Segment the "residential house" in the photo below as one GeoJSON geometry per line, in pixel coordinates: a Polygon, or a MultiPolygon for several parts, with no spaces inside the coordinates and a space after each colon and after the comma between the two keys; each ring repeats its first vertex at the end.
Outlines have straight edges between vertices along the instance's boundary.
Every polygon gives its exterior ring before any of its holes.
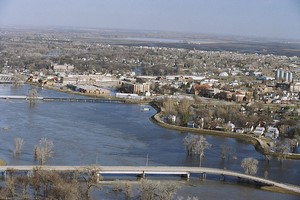
{"type": "Polygon", "coordinates": [[[244,132],[247,133],[252,133],[252,132],[254,129],[254,127],[252,123],[247,122],[244,128],[244,132]]]}
{"type": "Polygon", "coordinates": [[[260,137],[264,134],[265,130],[265,127],[263,127],[257,126],[253,132],[254,136],[260,137]]]}
{"type": "Polygon", "coordinates": [[[279,136],[279,132],[278,128],[277,128],[273,126],[268,126],[266,132],[264,133],[265,137],[272,138],[270,139],[275,139],[279,136]]]}
{"type": "Polygon", "coordinates": [[[168,122],[172,124],[175,124],[176,122],[176,115],[169,115],[168,118],[168,122]]]}
{"type": "Polygon", "coordinates": [[[247,97],[246,99],[246,93],[241,91],[235,91],[237,92],[233,93],[232,97],[233,101],[240,102],[242,102],[246,101],[247,97]]]}
{"type": "Polygon", "coordinates": [[[222,91],[218,93],[215,95],[215,98],[226,100],[232,100],[232,97],[234,93],[229,91],[222,91]]]}
{"type": "Polygon", "coordinates": [[[240,127],[237,127],[233,130],[237,133],[244,133],[245,132],[244,128],[240,127]]]}

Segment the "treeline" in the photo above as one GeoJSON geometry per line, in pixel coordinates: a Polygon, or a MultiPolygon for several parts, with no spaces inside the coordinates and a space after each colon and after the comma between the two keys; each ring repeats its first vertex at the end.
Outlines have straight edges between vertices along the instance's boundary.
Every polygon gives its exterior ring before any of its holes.
{"type": "MultiPolygon", "coordinates": [[[[18,199],[27,200],[36,199],[59,200],[90,200],[94,197],[100,200],[103,194],[100,190],[105,183],[101,183],[102,177],[97,174],[98,168],[91,166],[82,170],[66,172],[47,171],[37,167],[33,171],[26,174],[11,170],[7,171],[5,179],[0,188],[0,195],[1,199],[18,199]]],[[[169,200],[173,199],[179,186],[175,182],[165,181],[164,182],[144,179],[141,179],[133,189],[133,184],[128,181],[124,183],[117,180],[110,187],[111,193],[118,197],[118,199],[124,199],[128,200],[130,199],[153,200],[169,200]]],[[[185,199],[184,197],[180,197],[180,199],[185,199]]],[[[195,197],[194,200],[199,199],[195,197]]]]}

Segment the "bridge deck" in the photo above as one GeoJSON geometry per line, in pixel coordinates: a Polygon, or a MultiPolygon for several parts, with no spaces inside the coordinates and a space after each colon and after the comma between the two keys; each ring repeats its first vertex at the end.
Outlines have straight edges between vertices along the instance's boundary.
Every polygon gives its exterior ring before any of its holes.
{"type": "MultiPolygon", "coordinates": [[[[123,103],[126,101],[122,100],[109,99],[93,98],[78,98],[60,97],[36,97],[35,100],[51,101],[68,102],[86,102],[103,103],[123,103]]],[[[0,95],[0,99],[7,99],[22,100],[26,100],[31,99],[27,96],[22,96],[4,95],[0,95]]]]}
{"type": "Polygon", "coordinates": [[[86,171],[92,167],[93,169],[98,171],[101,174],[134,174],[138,175],[145,174],[161,174],[159,175],[166,174],[164,175],[177,174],[185,175],[194,174],[203,174],[201,173],[220,175],[236,177],[257,182],[268,185],[276,186],[287,190],[295,192],[300,194],[300,188],[299,186],[282,183],[277,182],[262,178],[232,171],[220,169],[211,168],[195,167],[181,167],[159,166],[0,166],[0,171],[6,171],[12,169],[18,171],[30,171],[38,167],[42,170],[67,171],[86,171]]]}

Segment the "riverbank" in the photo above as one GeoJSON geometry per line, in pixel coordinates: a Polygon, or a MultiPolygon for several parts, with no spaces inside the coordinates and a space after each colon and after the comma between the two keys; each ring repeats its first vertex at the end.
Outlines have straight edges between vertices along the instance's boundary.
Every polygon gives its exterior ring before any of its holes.
{"type": "MultiPolygon", "coordinates": [[[[233,132],[228,132],[212,130],[186,127],[179,126],[166,123],[162,120],[161,119],[162,115],[161,114],[160,109],[156,108],[158,112],[152,116],[151,116],[150,120],[154,123],[164,128],[170,129],[182,132],[186,132],[195,133],[206,135],[210,135],[222,137],[235,138],[241,140],[242,140],[251,144],[255,147],[256,150],[264,155],[269,155],[273,157],[277,158],[281,156],[279,153],[271,152],[267,143],[263,140],[259,138],[249,135],[245,134],[241,134],[233,132]]],[[[286,160],[287,159],[291,159],[300,160],[300,154],[294,154],[290,153],[285,155],[286,160]]]]}
{"type": "MultiPolygon", "coordinates": [[[[153,115],[150,119],[152,122],[164,128],[175,130],[183,132],[188,132],[222,137],[235,138],[244,141],[253,145],[257,151],[265,155],[269,155],[276,158],[283,156],[278,153],[269,150],[269,146],[265,140],[255,137],[251,135],[235,133],[236,132],[229,132],[212,130],[204,129],[191,128],[168,124],[161,120],[162,115],[161,114],[161,110],[159,106],[154,102],[150,99],[143,100],[125,99],[115,97],[107,95],[102,95],[90,94],[82,93],[65,89],[62,89],[58,87],[52,86],[44,86],[44,88],[70,94],[86,96],[95,98],[111,100],[121,100],[128,104],[148,104],[152,106],[157,112],[157,113],[153,115]]],[[[284,157],[288,159],[300,160],[300,154],[287,153],[284,157]]]]}
{"type": "MultiPolygon", "coordinates": [[[[120,98],[113,96],[110,95],[94,94],[85,93],[74,91],[67,89],[63,89],[59,87],[55,86],[51,86],[47,85],[49,86],[43,86],[43,88],[56,91],[65,93],[69,94],[76,95],[84,96],[93,98],[109,100],[118,101],[123,101],[124,103],[131,104],[147,104],[151,102],[153,100],[149,99],[141,100],[128,99],[124,98],[120,98]]],[[[35,85],[38,86],[40,85],[35,85]]]]}

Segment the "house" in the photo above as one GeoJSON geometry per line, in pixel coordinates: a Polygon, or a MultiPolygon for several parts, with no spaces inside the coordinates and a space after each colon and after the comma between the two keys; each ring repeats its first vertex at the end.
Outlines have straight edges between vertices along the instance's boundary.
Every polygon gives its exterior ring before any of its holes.
{"type": "Polygon", "coordinates": [[[51,67],[53,67],[53,71],[56,73],[60,73],[61,75],[61,73],[72,72],[74,69],[74,67],[75,66],[66,64],[62,65],[55,64],[51,67]]]}
{"type": "Polygon", "coordinates": [[[299,93],[300,91],[300,82],[295,82],[297,83],[291,83],[290,87],[290,91],[294,93],[299,93]]]}
{"type": "Polygon", "coordinates": [[[168,118],[168,122],[172,124],[175,124],[176,122],[176,115],[169,115],[168,118]]]}
{"type": "Polygon", "coordinates": [[[192,92],[193,94],[202,96],[207,97],[212,97],[210,96],[214,95],[214,90],[210,85],[206,84],[194,84],[191,90],[191,94],[192,92]]]}
{"type": "Polygon", "coordinates": [[[237,102],[242,102],[246,101],[246,93],[245,92],[237,91],[232,95],[232,99],[237,102]]]}
{"type": "Polygon", "coordinates": [[[253,132],[254,136],[260,137],[264,134],[265,130],[265,129],[266,128],[262,127],[257,126],[253,132]]]}
{"type": "Polygon", "coordinates": [[[244,128],[240,127],[236,127],[235,130],[236,133],[244,133],[245,129],[244,131],[244,128]]]}
{"type": "Polygon", "coordinates": [[[187,123],[187,127],[191,128],[195,128],[195,123],[192,121],[190,121],[187,123]]]}
{"type": "Polygon", "coordinates": [[[278,128],[272,126],[268,126],[267,129],[267,130],[264,135],[266,135],[264,136],[272,139],[276,139],[279,135],[279,132],[278,128]]]}
{"type": "Polygon", "coordinates": [[[216,94],[215,97],[216,98],[226,100],[232,100],[233,93],[229,91],[221,91],[221,92],[216,94]]]}
{"type": "Polygon", "coordinates": [[[244,128],[244,132],[247,133],[251,133],[254,129],[253,124],[248,122],[247,122],[244,128]]]}
{"type": "Polygon", "coordinates": [[[235,129],[235,125],[229,121],[226,126],[226,127],[228,130],[229,131],[233,132],[235,129]]]}

